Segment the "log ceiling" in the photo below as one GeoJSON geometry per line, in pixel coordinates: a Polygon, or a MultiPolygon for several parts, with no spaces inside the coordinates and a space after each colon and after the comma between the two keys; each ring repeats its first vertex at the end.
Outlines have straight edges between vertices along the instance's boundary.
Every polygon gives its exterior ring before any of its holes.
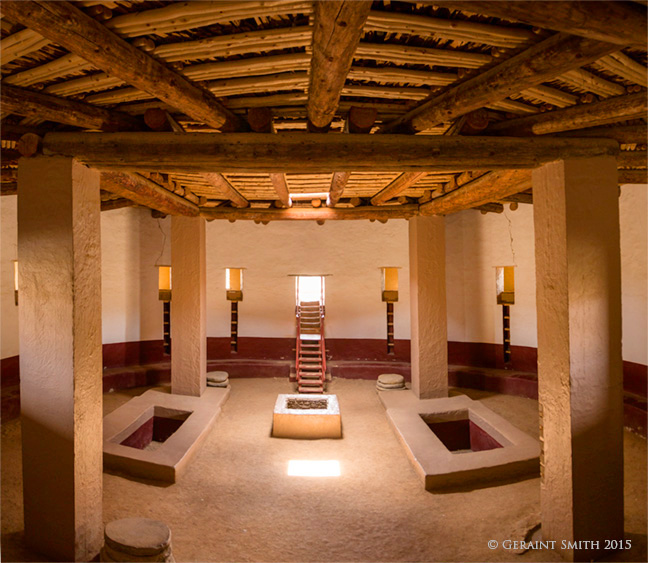
{"type": "Polygon", "coordinates": [[[200,215],[208,219],[247,219],[262,223],[278,220],[396,219],[421,214],[446,214],[468,209],[499,213],[506,205],[531,204],[530,168],[557,158],[618,153],[619,182],[646,183],[647,85],[646,2],[520,1],[307,1],[297,0],[192,2],[119,0],[66,2],[2,0],[1,85],[2,195],[16,194],[17,157],[38,153],[71,155],[102,170],[102,210],[138,205],[162,214],[200,215]]]}

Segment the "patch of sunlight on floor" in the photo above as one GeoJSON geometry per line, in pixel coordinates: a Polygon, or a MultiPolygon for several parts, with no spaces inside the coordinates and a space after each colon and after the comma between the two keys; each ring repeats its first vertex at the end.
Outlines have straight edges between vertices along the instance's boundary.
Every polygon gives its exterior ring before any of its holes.
{"type": "Polygon", "coordinates": [[[288,464],[288,469],[287,474],[290,476],[315,477],[335,477],[341,475],[340,463],[336,460],[290,460],[288,464]]]}

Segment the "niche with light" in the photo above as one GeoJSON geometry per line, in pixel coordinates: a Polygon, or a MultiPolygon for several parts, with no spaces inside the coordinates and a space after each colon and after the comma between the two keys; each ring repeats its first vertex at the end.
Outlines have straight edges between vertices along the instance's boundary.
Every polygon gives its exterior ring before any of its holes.
{"type": "Polygon", "coordinates": [[[172,270],[171,266],[166,265],[158,266],[158,286],[159,298],[163,303],[163,331],[164,353],[171,354],[171,333],[170,303],[172,296],[172,270]]]}
{"type": "Polygon", "coordinates": [[[387,315],[387,354],[394,354],[394,347],[395,343],[394,336],[394,303],[398,301],[398,267],[382,267],[382,301],[386,303],[387,315]]]}
{"type": "Polygon", "coordinates": [[[503,345],[504,361],[505,365],[511,363],[511,328],[510,319],[511,315],[510,308],[515,302],[514,271],[514,266],[500,266],[496,268],[496,290],[497,304],[502,306],[503,330],[503,345]]]}
{"type": "Polygon", "coordinates": [[[237,352],[238,348],[238,303],[243,300],[243,268],[226,268],[226,297],[231,303],[231,315],[230,324],[231,330],[230,347],[232,352],[237,352]]]}

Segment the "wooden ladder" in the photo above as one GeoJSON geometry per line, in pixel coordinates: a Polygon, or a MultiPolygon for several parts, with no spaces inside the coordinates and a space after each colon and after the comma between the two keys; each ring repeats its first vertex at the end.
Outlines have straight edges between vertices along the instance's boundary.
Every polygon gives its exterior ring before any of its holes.
{"type": "Polygon", "coordinates": [[[296,362],[296,369],[298,388],[299,393],[323,393],[326,376],[326,355],[324,333],[324,306],[317,301],[299,303],[296,309],[297,333],[296,362]]]}

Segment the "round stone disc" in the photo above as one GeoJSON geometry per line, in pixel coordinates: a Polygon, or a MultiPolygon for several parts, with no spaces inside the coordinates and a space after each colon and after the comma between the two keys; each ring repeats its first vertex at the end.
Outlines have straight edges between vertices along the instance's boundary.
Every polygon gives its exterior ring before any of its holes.
{"type": "Polygon", "coordinates": [[[381,384],[390,386],[395,385],[404,385],[404,377],[399,374],[380,374],[377,381],[381,384]]]}
{"type": "Polygon", "coordinates": [[[106,525],[104,534],[106,543],[114,550],[120,552],[138,556],[155,555],[160,553],[168,548],[171,536],[168,526],[162,522],[155,520],[143,518],[127,518],[110,522],[106,525]]]}
{"type": "Polygon", "coordinates": [[[207,373],[207,380],[216,383],[224,383],[228,381],[228,373],[224,371],[213,371],[207,373]]]}
{"type": "Polygon", "coordinates": [[[381,391],[386,391],[399,390],[406,389],[406,386],[402,385],[396,386],[385,386],[377,383],[376,388],[381,391]]]}

